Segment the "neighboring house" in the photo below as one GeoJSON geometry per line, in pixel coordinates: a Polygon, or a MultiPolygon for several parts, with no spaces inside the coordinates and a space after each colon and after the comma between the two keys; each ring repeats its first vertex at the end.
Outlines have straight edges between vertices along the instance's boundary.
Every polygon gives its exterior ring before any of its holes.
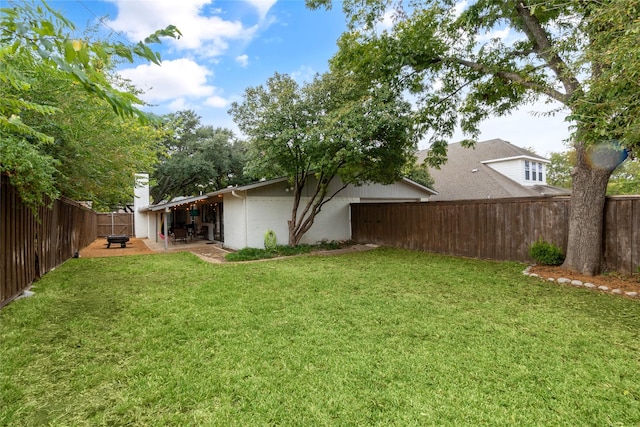
{"type": "MultiPolygon", "coordinates": [[[[536,154],[500,139],[494,139],[477,143],[474,148],[465,148],[459,143],[448,144],[448,160],[440,169],[430,168],[429,172],[434,181],[434,187],[439,194],[432,197],[429,201],[525,197],[538,197],[564,195],[570,195],[570,190],[547,185],[546,180],[546,168],[550,161],[536,154]]],[[[423,162],[429,150],[423,150],[418,153],[418,161],[423,162]]]]}
{"type": "MultiPolygon", "coordinates": [[[[162,204],[140,207],[137,211],[136,237],[146,237],[158,240],[164,236],[164,221],[167,220],[167,229],[192,223],[194,229],[199,230],[206,226],[206,239],[224,242],[224,246],[233,249],[248,247],[263,248],[265,231],[271,230],[276,233],[278,244],[288,244],[288,227],[287,222],[291,215],[293,198],[290,186],[286,177],[238,187],[231,187],[204,195],[176,200],[162,204]]],[[[407,179],[402,179],[391,185],[373,184],[358,186],[349,185],[324,206],[316,218],[313,226],[304,236],[301,243],[312,244],[322,240],[346,240],[351,239],[350,204],[366,202],[406,202],[425,201],[437,193],[433,190],[407,179]]],[[[312,181],[305,189],[301,202],[301,212],[308,200],[314,184],[312,181]]],[[[333,193],[342,184],[337,177],[330,185],[329,194],[333,193]]]]}

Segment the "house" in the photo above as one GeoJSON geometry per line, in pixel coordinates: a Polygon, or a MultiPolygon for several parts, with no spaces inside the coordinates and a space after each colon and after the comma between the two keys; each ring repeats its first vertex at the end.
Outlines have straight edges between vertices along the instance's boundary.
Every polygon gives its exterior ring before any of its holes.
{"type": "MultiPolygon", "coordinates": [[[[477,143],[474,148],[465,148],[459,143],[453,143],[448,145],[448,160],[440,169],[430,168],[429,172],[435,182],[434,186],[438,193],[429,201],[525,197],[539,197],[563,195],[570,195],[570,190],[548,185],[546,181],[547,174],[546,168],[550,160],[500,139],[493,139],[477,143]]],[[[423,150],[418,153],[418,161],[423,162],[429,150],[423,150]]]]}
{"type": "MultiPolygon", "coordinates": [[[[167,235],[173,227],[191,226],[195,230],[203,230],[204,237],[210,240],[222,242],[229,249],[240,249],[246,247],[263,248],[264,236],[269,229],[275,232],[278,244],[288,244],[288,228],[287,221],[291,215],[293,199],[292,189],[287,178],[280,178],[238,187],[230,187],[204,195],[174,200],[170,202],[154,205],[140,206],[136,213],[136,237],[146,237],[158,241],[167,235]]],[[[368,202],[406,202],[425,201],[437,193],[433,190],[408,179],[401,179],[393,184],[385,185],[372,183],[359,186],[348,185],[323,207],[310,230],[306,233],[301,242],[311,244],[324,240],[346,240],[351,239],[350,204],[368,202]]],[[[309,200],[315,177],[310,177],[311,182],[305,186],[301,207],[309,200]]],[[[328,194],[332,194],[344,184],[336,177],[330,185],[328,194]]]]}

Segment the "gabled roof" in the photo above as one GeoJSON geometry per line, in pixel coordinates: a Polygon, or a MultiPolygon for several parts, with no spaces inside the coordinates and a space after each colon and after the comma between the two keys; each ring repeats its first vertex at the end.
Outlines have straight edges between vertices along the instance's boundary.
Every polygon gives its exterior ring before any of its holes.
{"type": "MultiPolygon", "coordinates": [[[[177,206],[195,203],[209,198],[234,192],[244,192],[250,190],[266,187],[280,183],[287,182],[288,178],[283,177],[274,179],[261,181],[242,186],[232,186],[213,192],[208,193],[205,195],[189,197],[179,197],[171,200],[170,202],[160,203],[156,205],[152,205],[139,209],[140,212],[157,211],[162,211],[177,206]]],[[[426,198],[438,194],[435,190],[429,188],[407,178],[402,178],[400,181],[424,194],[426,198]]]]}
{"type": "MultiPolygon", "coordinates": [[[[549,164],[547,159],[527,150],[500,139],[494,139],[477,143],[474,148],[465,148],[459,143],[448,144],[448,160],[440,169],[430,168],[429,172],[435,182],[434,187],[439,193],[430,200],[456,200],[494,198],[531,197],[562,195],[569,194],[568,190],[546,185],[523,186],[488,166],[487,163],[492,163],[522,158],[549,164]]],[[[418,153],[418,161],[423,162],[429,150],[423,150],[418,153]]]]}
{"type": "Polygon", "coordinates": [[[226,188],[212,192],[207,194],[208,197],[211,197],[230,193],[236,191],[246,191],[263,187],[279,183],[285,182],[289,179],[285,177],[279,178],[261,181],[242,186],[230,186],[226,188]]]}
{"type": "MultiPolygon", "coordinates": [[[[260,188],[284,182],[285,182],[289,179],[285,177],[274,179],[266,180],[242,186],[229,187],[207,194],[208,197],[212,197],[227,194],[233,192],[241,192],[260,188]]],[[[401,178],[399,181],[424,193],[426,197],[438,194],[435,190],[424,186],[408,178],[401,178]]]]}

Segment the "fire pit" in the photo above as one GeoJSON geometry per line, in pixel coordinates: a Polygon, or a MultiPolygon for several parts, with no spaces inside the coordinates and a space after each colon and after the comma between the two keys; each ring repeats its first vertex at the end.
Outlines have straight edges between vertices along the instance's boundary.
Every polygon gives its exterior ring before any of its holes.
{"type": "Polygon", "coordinates": [[[106,237],[108,242],[107,247],[108,249],[112,243],[120,243],[122,249],[126,247],[126,242],[128,242],[130,238],[126,235],[110,235],[106,237]]]}

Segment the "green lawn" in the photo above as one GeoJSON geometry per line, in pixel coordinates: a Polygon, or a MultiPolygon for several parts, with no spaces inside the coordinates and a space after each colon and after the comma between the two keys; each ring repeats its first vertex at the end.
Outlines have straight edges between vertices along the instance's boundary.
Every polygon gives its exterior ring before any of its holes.
{"type": "Polygon", "coordinates": [[[640,302],[619,297],[550,283],[522,276],[523,264],[480,261],[390,249],[329,257],[309,256],[246,264],[210,265],[187,253],[113,258],[73,259],[35,283],[36,296],[14,302],[0,311],[0,425],[33,426],[166,425],[191,426],[444,425],[638,426],[640,422],[640,302]]]}

